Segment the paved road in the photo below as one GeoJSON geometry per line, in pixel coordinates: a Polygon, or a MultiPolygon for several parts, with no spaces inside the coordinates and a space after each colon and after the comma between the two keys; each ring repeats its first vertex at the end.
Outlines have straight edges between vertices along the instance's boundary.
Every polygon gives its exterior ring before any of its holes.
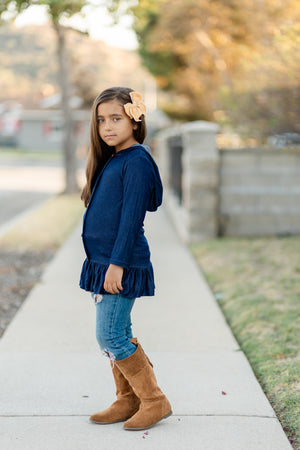
{"type": "MultiPolygon", "coordinates": [[[[64,188],[64,169],[59,162],[43,161],[3,161],[0,156],[0,233],[6,230],[10,223],[19,217],[21,218],[25,213],[57,193],[62,192],[64,188]]],[[[83,186],[84,174],[84,169],[81,167],[79,171],[79,183],[83,186]]]]}
{"type": "Polygon", "coordinates": [[[60,164],[56,164],[27,161],[4,161],[0,159],[0,230],[6,230],[7,226],[23,216],[26,212],[31,210],[41,204],[41,203],[62,190],[64,185],[64,174],[63,169],[60,164]]]}
{"type": "Polygon", "coordinates": [[[2,226],[16,217],[28,210],[48,199],[51,195],[50,193],[40,192],[27,192],[8,190],[0,190],[0,226],[2,226]]]}

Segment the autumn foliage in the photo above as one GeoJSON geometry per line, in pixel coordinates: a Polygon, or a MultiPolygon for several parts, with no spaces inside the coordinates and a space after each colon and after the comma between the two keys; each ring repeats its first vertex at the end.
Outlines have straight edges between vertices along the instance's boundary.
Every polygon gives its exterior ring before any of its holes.
{"type": "Polygon", "coordinates": [[[250,129],[259,135],[285,131],[300,131],[299,111],[300,107],[300,54],[299,50],[300,38],[300,4],[298,0],[173,0],[171,4],[168,0],[141,0],[131,10],[135,18],[135,28],[140,44],[140,51],[145,65],[155,76],[159,86],[166,94],[163,98],[163,109],[173,117],[184,120],[205,119],[231,124],[246,132],[250,129]]]}

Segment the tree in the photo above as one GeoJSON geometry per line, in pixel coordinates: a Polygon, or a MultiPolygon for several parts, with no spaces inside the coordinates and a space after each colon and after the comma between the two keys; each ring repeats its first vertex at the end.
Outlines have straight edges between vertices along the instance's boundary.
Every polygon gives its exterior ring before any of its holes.
{"type": "Polygon", "coordinates": [[[30,1],[24,0],[19,0],[12,2],[12,0],[3,0],[0,4],[0,22],[2,19],[2,15],[7,12],[9,11],[13,12],[13,8],[15,7],[15,13],[19,13],[24,10],[29,6],[30,6],[30,1]]]}
{"type": "Polygon", "coordinates": [[[235,80],[235,88],[234,95],[223,97],[224,109],[227,109],[227,116],[234,125],[248,134],[263,139],[271,134],[276,134],[286,132],[300,132],[300,55],[299,51],[300,39],[300,5],[298,1],[290,1],[282,5],[280,12],[275,15],[273,9],[273,21],[266,21],[264,26],[268,28],[268,35],[261,41],[257,51],[248,58],[241,61],[239,71],[240,81],[235,80]]]}
{"type": "Polygon", "coordinates": [[[77,167],[74,137],[74,126],[72,116],[72,110],[70,104],[70,85],[69,66],[68,55],[66,49],[66,35],[68,28],[60,24],[63,17],[69,18],[73,15],[79,13],[86,4],[85,0],[39,0],[38,3],[42,5],[46,5],[48,9],[48,13],[50,17],[57,36],[57,54],[59,71],[58,76],[62,99],[62,107],[64,120],[63,147],[65,166],[65,180],[66,182],[65,193],[73,193],[78,191],[78,187],[76,175],[77,171],[77,167]]]}
{"type": "MultiPolygon", "coordinates": [[[[298,0],[173,0],[172,5],[166,0],[140,0],[129,8],[134,17],[134,26],[139,42],[139,50],[145,65],[156,78],[159,87],[165,91],[163,109],[173,117],[183,120],[205,119],[214,120],[221,118],[223,123],[230,123],[244,131],[250,129],[262,135],[267,135],[270,131],[299,130],[299,35],[300,5],[298,0]]],[[[121,0],[114,0],[115,7],[124,4],[121,0]]]]}
{"type": "Polygon", "coordinates": [[[72,117],[72,110],[70,106],[70,87],[69,66],[68,57],[66,49],[66,34],[67,28],[61,25],[60,21],[63,15],[69,17],[81,11],[86,2],[82,0],[73,1],[71,2],[67,0],[64,1],[52,0],[45,1],[41,0],[41,3],[48,5],[48,12],[51,18],[57,37],[57,52],[59,72],[59,82],[61,89],[63,115],[64,119],[64,131],[63,146],[65,163],[66,177],[66,185],[65,192],[70,193],[78,191],[78,188],[76,176],[77,169],[74,136],[74,127],[72,117]]]}
{"type": "Polygon", "coordinates": [[[77,168],[73,128],[72,111],[70,104],[70,89],[69,72],[68,57],[66,49],[66,35],[68,28],[61,24],[61,18],[69,18],[73,15],[80,12],[87,3],[85,0],[16,0],[13,2],[9,0],[4,0],[0,8],[0,19],[4,12],[15,6],[16,14],[32,5],[45,5],[57,36],[57,53],[59,72],[58,77],[61,90],[63,115],[64,120],[63,133],[63,149],[65,168],[65,193],[73,193],[79,190],[76,176],[77,168]]]}
{"type": "Polygon", "coordinates": [[[238,1],[234,0],[174,0],[170,9],[168,0],[143,0],[131,8],[135,18],[135,27],[140,43],[140,52],[146,66],[156,77],[159,87],[171,93],[170,100],[175,92],[178,103],[176,106],[172,100],[165,106],[170,114],[176,117],[184,119],[195,119],[199,118],[212,119],[213,110],[216,106],[220,87],[224,87],[228,90],[232,89],[231,75],[236,69],[244,49],[255,45],[255,38],[257,31],[249,16],[254,10],[253,2],[249,0],[238,1]]]}

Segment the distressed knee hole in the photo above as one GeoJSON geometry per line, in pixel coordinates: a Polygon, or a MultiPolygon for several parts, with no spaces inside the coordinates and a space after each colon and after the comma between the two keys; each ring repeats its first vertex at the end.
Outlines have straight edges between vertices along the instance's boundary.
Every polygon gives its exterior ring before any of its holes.
{"type": "Polygon", "coordinates": [[[111,352],[105,349],[103,351],[102,349],[102,354],[107,357],[111,360],[113,365],[112,367],[114,367],[114,363],[116,360],[116,359],[115,355],[111,352]]]}

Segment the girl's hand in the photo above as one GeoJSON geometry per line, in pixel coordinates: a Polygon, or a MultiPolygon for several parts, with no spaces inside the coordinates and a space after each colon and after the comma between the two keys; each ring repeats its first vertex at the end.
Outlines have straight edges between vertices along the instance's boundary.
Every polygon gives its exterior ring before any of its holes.
{"type": "Polygon", "coordinates": [[[104,285],[103,284],[105,291],[106,291],[112,294],[121,293],[119,292],[123,290],[122,283],[121,285],[124,269],[125,268],[112,264],[110,264],[108,268],[105,276],[104,285]]]}

